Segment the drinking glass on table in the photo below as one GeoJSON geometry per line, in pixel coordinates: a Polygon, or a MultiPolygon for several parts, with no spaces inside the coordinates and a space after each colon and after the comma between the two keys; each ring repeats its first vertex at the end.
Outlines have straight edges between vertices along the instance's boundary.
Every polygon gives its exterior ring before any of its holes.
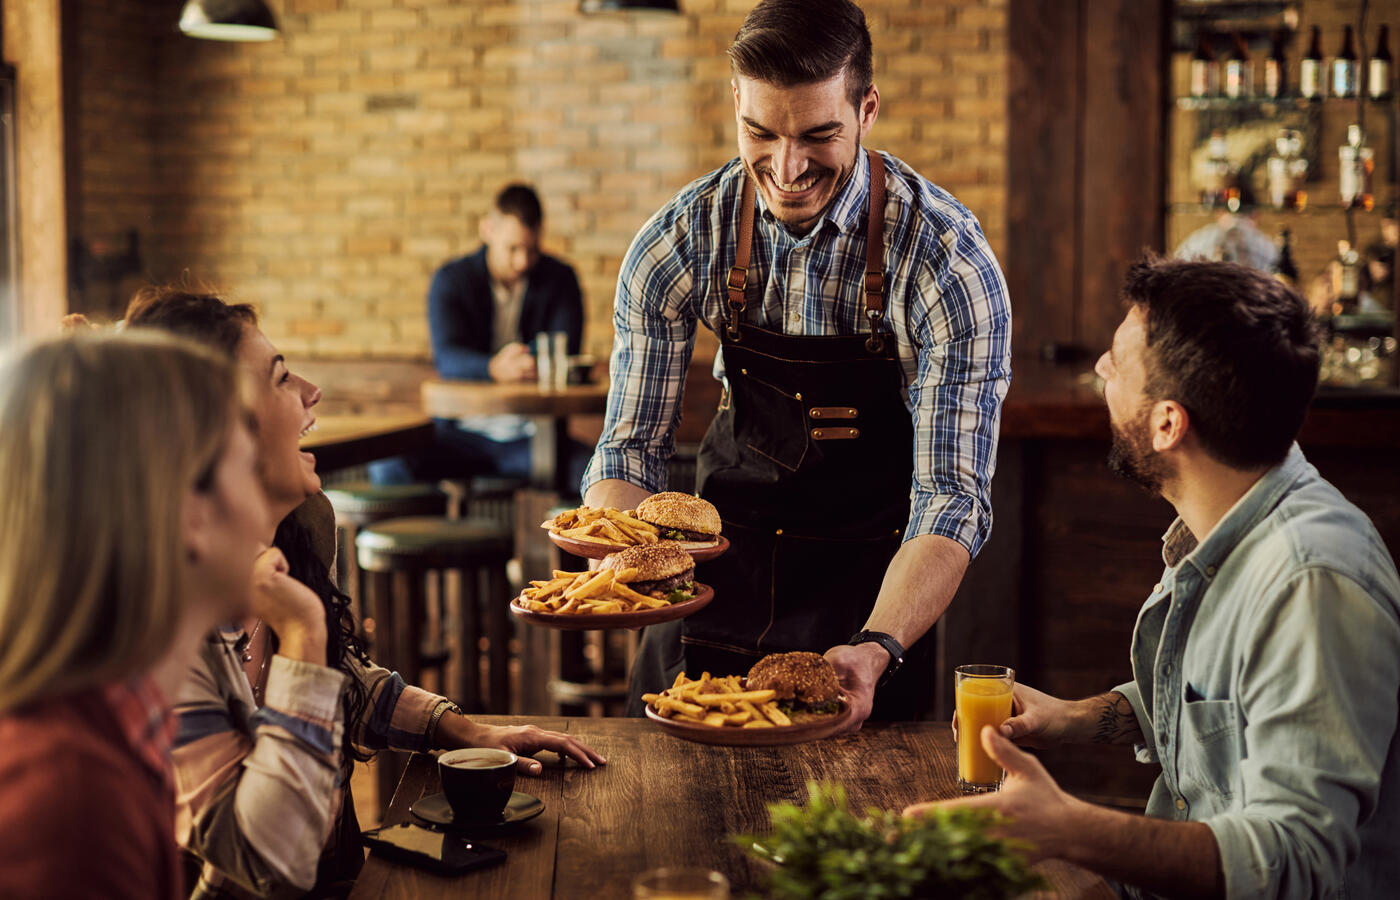
{"type": "Polygon", "coordinates": [[[555,332],[552,336],[552,351],[551,366],[553,377],[553,387],[557,390],[565,390],[568,386],[569,367],[568,348],[568,335],[564,332],[555,332]]]}
{"type": "Polygon", "coordinates": [[[637,877],[633,883],[633,900],[728,900],[730,895],[727,879],[719,872],[696,867],[666,868],[651,869],[637,877]]]}
{"type": "Polygon", "coordinates": [[[1015,679],[1013,668],[994,665],[966,665],[955,668],[955,702],[958,720],[958,786],[963,793],[982,793],[999,790],[1004,774],[1002,768],[986,754],[981,742],[982,728],[988,725],[997,728],[1010,717],[1015,679]]]}
{"type": "Polygon", "coordinates": [[[538,387],[541,391],[547,391],[553,388],[555,378],[553,364],[552,335],[547,332],[541,332],[536,335],[535,342],[536,350],[535,357],[537,369],[538,387]]]}

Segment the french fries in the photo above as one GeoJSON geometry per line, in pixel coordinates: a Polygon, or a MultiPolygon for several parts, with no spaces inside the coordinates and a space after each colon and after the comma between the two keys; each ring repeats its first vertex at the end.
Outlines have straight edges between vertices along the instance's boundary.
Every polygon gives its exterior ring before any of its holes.
{"type": "Polygon", "coordinates": [[[611,508],[578,507],[561,513],[540,525],[558,536],[591,543],[619,546],[627,546],[658,542],[660,533],[658,528],[627,513],[611,508]]]}
{"type": "Polygon", "coordinates": [[[673,686],[658,694],[644,694],[643,698],[658,715],[668,719],[713,727],[769,728],[792,725],[791,720],[779,709],[773,690],[745,690],[741,676],[727,676],[715,678],[705,671],[699,680],[690,680],[680,673],[673,686]]]}
{"type": "MultiPolygon", "coordinates": [[[[550,580],[532,581],[515,603],[521,608],[529,611],[556,614],[612,614],[658,608],[670,605],[667,600],[647,596],[630,589],[618,579],[630,580],[636,576],[636,569],[611,570],[601,569],[597,571],[576,573],[554,570],[550,580]]],[[[705,708],[695,706],[702,714],[705,708]]]]}

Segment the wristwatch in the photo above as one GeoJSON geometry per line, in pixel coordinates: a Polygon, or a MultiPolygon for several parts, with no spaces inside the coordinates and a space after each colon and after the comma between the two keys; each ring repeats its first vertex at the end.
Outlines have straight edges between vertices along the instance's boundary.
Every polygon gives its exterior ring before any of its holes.
{"type": "Polygon", "coordinates": [[[904,663],[905,649],[892,635],[883,632],[867,630],[862,630],[851,637],[848,644],[853,646],[868,642],[876,642],[890,654],[890,660],[884,672],[877,683],[877,687],[886,684],[896,673],[904,663]]]}

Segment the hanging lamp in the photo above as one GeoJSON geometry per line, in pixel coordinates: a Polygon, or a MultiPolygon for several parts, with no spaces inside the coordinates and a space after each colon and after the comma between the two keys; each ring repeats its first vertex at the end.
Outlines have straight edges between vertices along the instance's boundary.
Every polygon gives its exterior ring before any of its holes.
{"type": "Polygon", "coordinates": [[[190,37],[229,41],[268,41],[278,36],[277,24],[272,12],[263,0],[188,0],[182,11],[179,22],[179,30],[190,37]]]}

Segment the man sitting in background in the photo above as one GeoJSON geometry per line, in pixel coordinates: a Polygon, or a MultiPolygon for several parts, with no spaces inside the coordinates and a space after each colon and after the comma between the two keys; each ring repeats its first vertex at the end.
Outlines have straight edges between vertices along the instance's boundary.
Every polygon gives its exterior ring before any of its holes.
{"type": "MultiPolygon", "coordinates": [[[[475,252],[442,265],[433,278],[428,295],[428,315],[435,368],[441,377],[503,383],[536,381],[536,362],[532,352],[538,334],[566,333],[569,354],[580,352],[584,312],[578,280],[571,266],[540,251],[543,211],[536,191],[524,184],[510,184],[501,191],[479,228],[484,245],[475,252]]],[[[519,416],[496,415],[437,421],[434,446],[418,454],[371,463],[371,479],[384,485],[488,474],[524,477],[529,474],[531,423],[519,416]]],[[[578,484],[591,450],[576,444],[570,448],[570,484],[578,484]]]]}
{"type": "Polygon", "coordinates": [[[984,747],[1008,772],[1002,792],[952,803],[995,808],[1011,819],[1004,832],[1035,844],[1037,857],[1063,858],[1134,886],[1125,895],[1264,897],[1390,897],[1400,882],[1400,742],[1395,738],[1400,679],[1400,576],[1373,524],[1310,466],[1295,442],[1318,379],[1318,346],[1312,317],[1302,298],[1271,277],[1233,263],[1155,262],[1135,265],[1125,287],[1130,310],[1099,363],[1113,434],[1110,467],[1170,501],[1180,515],[1164,536],[1165,572],[1139,613],[1131,650],[1134,680],[1090,700],[1064,701],[1017,684],[1012,719],[979,735],[984,747]],[[1162,764],[1144,818],[1094,806],[1064,793],[1036,759],[1012,743],[1035,747],[1077,742],[1133,743],[1140,761],[1162,764]]]}

